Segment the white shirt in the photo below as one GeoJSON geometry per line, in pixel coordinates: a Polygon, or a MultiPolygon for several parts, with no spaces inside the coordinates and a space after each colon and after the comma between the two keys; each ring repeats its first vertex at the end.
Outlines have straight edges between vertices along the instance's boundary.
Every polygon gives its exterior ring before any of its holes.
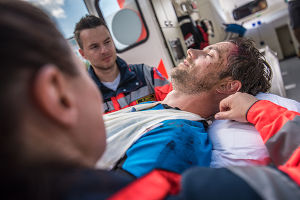
{"type": "Polygon", "coordinates": [[[106,86],[108,88],[112,90],[116,91],[120,82],[120,73],[119,73],[115,80],[112,82],[102,82],[102,84],[106,86]]]}
{"type": "MultiPolygon", "coordinates": [[[[215,120],[209,128],[208,133],[213,145],[211,167],[213,167],[240,166],[262,164],[267,164],[270,158],[267,150],[261,138],[259,133],[252,124],[248,123],[241,123],[233,121],[227,120],[215,120]]],[[[300,112],[300,103],[296,101],[282,97],[273,94],[263,93],[259,93],[256,97],[260,99],[268,100],[274,103],[282,106],[290,110],[300,112]]]]}

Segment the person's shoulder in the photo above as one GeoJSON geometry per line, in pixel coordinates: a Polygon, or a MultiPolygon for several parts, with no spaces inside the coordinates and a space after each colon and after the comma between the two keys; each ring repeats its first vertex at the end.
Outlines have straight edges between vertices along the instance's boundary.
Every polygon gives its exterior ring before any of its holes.
{"type": "Polygon", "coordinates": [[[126,61],[119,57],[117,57],[116,61],[118,65],[118,66],[122,68],[123,67],[128,67],[131,71],[134,70],[132,71],[136,71],[140,68],[142,68],[146,65],[142,63],[138,64],[128,64],[126,61]]]}
{"type": "Polygon", "coordinates": [[[153,68],[143,63],[138,63],[136,64],[129,64],[128,66],[132,69],[151,69],[153,68]]]}

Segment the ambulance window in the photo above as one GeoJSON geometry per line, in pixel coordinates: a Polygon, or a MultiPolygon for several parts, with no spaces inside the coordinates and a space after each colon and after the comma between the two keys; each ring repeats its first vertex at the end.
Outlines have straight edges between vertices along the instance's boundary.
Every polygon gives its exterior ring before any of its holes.
{"type": "Polygon", "coordinates": [[[73,33],[75,26],[75,24],[79,21],[81,17],[85,16],[88,12],[86,7],[84,1],[80,0],[50,0],[52,1],[46,0],[48,1],[42,0],[44,1],[38,0],[26,0],[33,4],[38,6],[45,10],[52,18],[57,24],[58,27],[66,39],[70,39],[73,37],[73,33]]]}
{"type": "Polygon", "coordinates": [[[81,18],[87,14],[88,14],[88,11],[85,4],[83,0],[43,0],[44,1],[38,0],[25,0],[41,8],[47,12],[52,19],[56,22],[57,26],[60,31],[69,42],[75,54],[80,58],[86,63],[87,61],[82,58],[78,51],[79,47],[73,35],[73,30],[74,32],[75,25],[80,19],[81,18]]]}
{"type": "Polygon", "coordinates": [[[248,16],[262,10],[266,9],[268,5],[266,0],[254,0],[256,1],[252,1],[242,6],[235,9],[234,9],[232,13],[235,20],[238,20],[248,16]]]}
{"type": "Polygon", "coordinates": [[[98,4],[99,12],[99,16],[103,17],[109,29],[116,47],[118,53],[125,51],[142,43],[146,41],[148,37],[148,31],[141,12],[140,11],[139,3],[135,0],[99,0],[98,4]]]}

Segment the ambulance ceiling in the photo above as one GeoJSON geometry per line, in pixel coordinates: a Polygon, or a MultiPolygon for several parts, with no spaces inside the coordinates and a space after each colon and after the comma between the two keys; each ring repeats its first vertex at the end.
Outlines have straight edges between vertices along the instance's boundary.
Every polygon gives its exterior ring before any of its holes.
{"type": "Polygon", "coordinates": [[[251,0],[229,0],[231,1],[225,0],[219,0],[219,4],[224,11],[230,12],[235,8],[243,5],[248,3],[249,2],[253,1],[251,0]]]}
{"type": "MultiPolygon", "coordinates": [[[[233,20],[232,16],[232,12],[234,9],[250,2],[254,0],[211,0],[212,3],[215,8],[216,6],[216,9],[225,22],[228,22],[233,20]]],[[[282,4],[285,1],[283,0],[267,0],[268,5],[269,9],[271,7],[275,8],[282,4]]]]}
{"type": "MultiPolygon", "coordinates": [[[[237,7],[241,6],[250,2],[254,0],[218,0],[219,2],[220,7],[225,11],[231,12],[231,11],[237,7]]],[[[283,2],[285,0],[267,0],[267,3],[270,4],[275,4],[283,2]]]]}

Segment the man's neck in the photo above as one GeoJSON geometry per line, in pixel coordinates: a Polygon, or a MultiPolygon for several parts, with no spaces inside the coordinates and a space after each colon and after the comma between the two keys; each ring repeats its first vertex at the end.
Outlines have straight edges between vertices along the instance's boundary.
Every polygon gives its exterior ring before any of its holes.
{"type": "Polygon", "coordinates": [[[102,83],[103,82],[112,82],[116,79],[120,72],[118,67],[116,63],[115,63],[113,67],[106,69],[93,68],[96,75],[102,83]]]}
{"type": "Polygon", "coordinates": [[[216,94],[212,94],[213,92],[214,91],[203,92],[199,94],[186,94],[173,90],[167,96],[161,103],[166,104],[172,107],[178,107],[179,109],[197,114],[204,118],[209,118],[213,116],[218,110],[219,100],[215,98],[216,94]]]}

